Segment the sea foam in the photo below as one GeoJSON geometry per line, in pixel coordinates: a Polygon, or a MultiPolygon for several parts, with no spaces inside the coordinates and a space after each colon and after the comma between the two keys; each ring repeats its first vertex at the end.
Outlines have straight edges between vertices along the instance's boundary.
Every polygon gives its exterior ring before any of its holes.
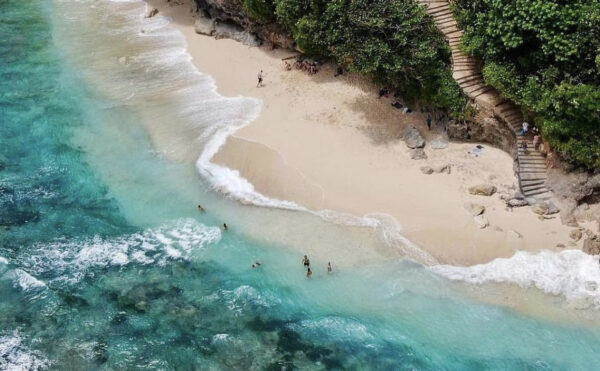
{"type": "MultiPolygon", "coordinates": [[[[89,268],[113,266],[117,267],[132,264],[139,264],[143,265],[152,264],[163,266],[174,260],[189,260],[194,252],[202,249],[208,245],[220,241],[221,233],[217,227],[208,227],[194,220],[190,219],[177,221],[157,228],[149,229],[139,233],[107,239],[96,237],[84,240],[58,241],[37,246],[25,261],[24,266],[31,272],[37,275],[54,275],[56,280],[73,283],[78,282],[85,275],[89,268]]],[[[19,277],[19,283],[28,287],[36,287],[35,278],[31,278],[19,277]]]]}
{"type": "Polygon", "coordinates": [[[29,349],[28,347],[23,344],[23,339],[19,332],[15,330],[12,334],[8,335],[0,336],[0,369],[5,370],[10,370],[14,371],[21,370],[43,370],[49,368],[51,364],[41,352],[29,349]]]}
{"type": "Polygon", "coordinates": [[[500,283],[516,284],[524,288],[536,288],[548,294],[563,296],[571,306],[578,308],[592,308],[600,309],[600,269],[597,256],[592,256],[577,250],[566,250],[559,252],[543,251],[536,253],[520,251],[509,258],[498,258],[488,263],[465,267],[461,267],[446,265],[439,265],[429,268],[433,271],[452,280],[463,281],[473,284],[500,283]]]}

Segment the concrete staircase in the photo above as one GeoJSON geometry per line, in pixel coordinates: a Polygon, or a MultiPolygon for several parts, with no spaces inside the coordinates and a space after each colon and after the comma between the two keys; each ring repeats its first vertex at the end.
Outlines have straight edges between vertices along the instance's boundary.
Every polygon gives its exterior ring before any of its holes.
{"type": "Polygon", "coordinates": [[[496,90],[485,84],[478,61],[472,57],[465,54],[460,47],[463,32],[459,28],[451,10],[449,2],[444,0],[416,0],[422,5],[426,7],[429,14],[433,16],[439,29],[441,30],[449,44],[452,52],[452,66],[453,76],[464,93],[478,105],[491,111],[515,132],[517,139],[518,151],[517,155],[518,169],[517,173],[521,190],[525,197],[531,201],[535,199],[547,199],[551,197],[551,192],[545,187],[546,175],[545,158],[541,153],[534,149],[531,136],[526,137],[529,150],[524,152],[520,146],[522,139],[520,135],[523,119],[521,110],[511,102],[503,99],[496,90]]]}

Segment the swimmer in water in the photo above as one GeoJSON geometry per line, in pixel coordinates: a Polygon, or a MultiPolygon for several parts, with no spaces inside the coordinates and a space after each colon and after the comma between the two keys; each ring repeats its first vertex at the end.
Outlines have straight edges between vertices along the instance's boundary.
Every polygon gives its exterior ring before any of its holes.
{"type": "Polygon", "coordinates": [[[332,273],[332,267],[330,262],[328,262],[327,267],[327,271],[328,273],[332,273]]]}
{"type": "Polygon", "coordinates": [[[228,230],[227,224],[225,223],[223,223],[223,230],[226,231],[228,230]]]}
{"type": "Polygon", "coordinates": [[[310,268],[308,268],[307,271],[306,276],[307,278],[311,278],[312,274],[312,272],[310,268]]]}
{"type": "Polygon", "coordinates": [[[197,207],[200,212],[205,212],[205,209],[199,204],[197,207]]]}
{"type": "Polygon", "coordinates": [[[311,266],[310,265],[310,261],[308,257],[306,256],[308,255],[304,255],[304,257],[302,261],[304,266],[307,267],[311,266]]]}
{"type": "Polygon", "coordinates": [[[257,268],[261,266],[261,263],[258,261],[257,261],[250,266],[253,268],[257,268]]]}

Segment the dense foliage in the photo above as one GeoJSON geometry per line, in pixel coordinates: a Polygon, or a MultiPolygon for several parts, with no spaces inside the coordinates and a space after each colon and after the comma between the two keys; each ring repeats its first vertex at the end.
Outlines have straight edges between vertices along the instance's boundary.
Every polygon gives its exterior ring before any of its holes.
{"type": "Polygon", "coordinates": [[[542,129],[545,136],[562,157],[574,163],[591,168],[600,168],[600,2],[596,0],[456,0],[454,7],[461,28],[465,30],[464,45],[468,52],[481,58],[484,62],[484,78],[505,96],[521,105],[542,129]]]}
{"type": "Polygon", "coordinates": [[[466,102],[451,74],[449,67],[450,49],[432,19],[422,7],[412,0],[245,0],[245,7],[254,18],[261,22],[269,18],[262,13],[263,9],[273,9],[275,20],[289,29],[299,47],[310,56],[332,57],[347,70],[369,76],[376,82],[391,88],[410,100],[424,100],[438,107],[447,109],[457,116],[463,114],[466,102]]]}

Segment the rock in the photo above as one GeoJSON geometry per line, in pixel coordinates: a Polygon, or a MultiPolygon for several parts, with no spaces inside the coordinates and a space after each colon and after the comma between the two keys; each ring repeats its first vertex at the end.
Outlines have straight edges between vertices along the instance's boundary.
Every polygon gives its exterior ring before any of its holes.
{"type": "Polygon", "coordinates": [[[422,148],[416,148],[410,150],[410,158],[414,160],[427,159],[427,156],[422,148]]]}
{"type": "Polygon", "coordinates": [[[544,221],[547,219],[543,216],[545,215],[538,215],[538,220],[543,221],[544,221]]]}
{"type": "Polygon", "coordinates": [[[439,173],[444,173],[442,172],[449,174],[451,173],[451,165],[449,164],[444,164],[446,165],[441,165],[434,168],[434,172],[439,173]]]}
{"type": "Polygon", "coordinates": [[[523,207],[528,205],[528,203],[526,200],[520,199],[516,199],[514,198],[507,201],[507,205],[512,208],[513,207],[523,207]]]}
{"type": "Polygon", "coordinates": [[[403,131],[402,137],[408,147],[412,149],[421,148],[425,147],[425,141],[424,139],[416,127],[412,125],[406,127],[403,131]]]}
{"type": "Polygon", "coordinates": [[[514,230],[510,230],[509,232],[509,236],[510,235],[516,238],[522,238],[522,235],[518,232],[514,230]]]}
{"type": "Polygon", "coordinates": [[[493,195],[496,191],[497,190],[495,186],[488,184],[481,184],[479,185],[473,186],[468,189],[469,193],[475,195],[489,196],[493,195]]]}
{"type": "Polygon", "coordinates": [[[215,20],[207,17],[205,17],[200,16],[196,18],[194,26],[195,28],[195,32],[199,34],[211,36],[215,33],[215,20]]]}
{"type": "Polygon", "coordinates": [[[428,175],[433,174],[434,170],[434,169],[428,166],[422,166],[424,167],[420,167],[421,172],[424,174],[428,175]]]}
{"type": "Polygon", "coordinates": [[[585,239],[583,244],[582,251],[588,254],[592,255],[596,255],[600,254],[600,237],[596,236],[592,236],[594,237],[589,237],[585,239]]]}
{"type": "Polygon", "coordinates": [[[560,243],[556,245],[556,247],[560,248],[564,248],[563,249],[567,247],[564,245],[565,244],[560,243]]]}
{"type": "Polygon", "coordinates": [[[539,215],[550,215],[558,213],[560,211],[552,202],[548,201],[543,201],[535,203],[531,206],[531,210],[535,213],[539,215]]]}
{"type": "Polygon", "coordinates": [[[431,148],[436,149],[446,149],[448,146],[448,142],[447,142],[437,139],[438,140],[433,140],[430,144],[431,148]]]}
{"type": "Polygon", "coordinates": [[[466,203],[464,207],[471,215],[475,216],[483,214],[485,211],[485,207],[482,205],[477,204],[473,203],[466,203]]]}
{"type": "Polygon", "coordinates": [[[515,191],[514,196],[513,194],[513,198],[519,200],[523,200],[525,198],[523,194],[519,191],[515,191]]]}
{"type": "Polygon", "coordinates": [[[155,8],[150,8],[145,17],[147,18],[151,18],[158,14],[159,12],[159,10],[155,8]]]}
{"type": "Polygon", "coordinates": [[[481,229],[483,229],[490,225],[489,224],[488,220],[482,215],[478,215],[474,217],[474,221],[477,226],[481,229]]]}
{"type": "Polygon", "coordinates": [[[571,231],[569,235],[571,239],[576,240],[574,241],[579,241],[583,236],[583,234],[581,230],[579,229],[575,229],[571,231]]]}
{"type": "Polygon", "coordinates": [[[242,43],[249,46],[259,46],[260,42],[255,36],[236,25],[227,23],[216,23],[215,28],[214,35],[216,39],[221,39],[226,38],[234,40],[242,43]]]}

